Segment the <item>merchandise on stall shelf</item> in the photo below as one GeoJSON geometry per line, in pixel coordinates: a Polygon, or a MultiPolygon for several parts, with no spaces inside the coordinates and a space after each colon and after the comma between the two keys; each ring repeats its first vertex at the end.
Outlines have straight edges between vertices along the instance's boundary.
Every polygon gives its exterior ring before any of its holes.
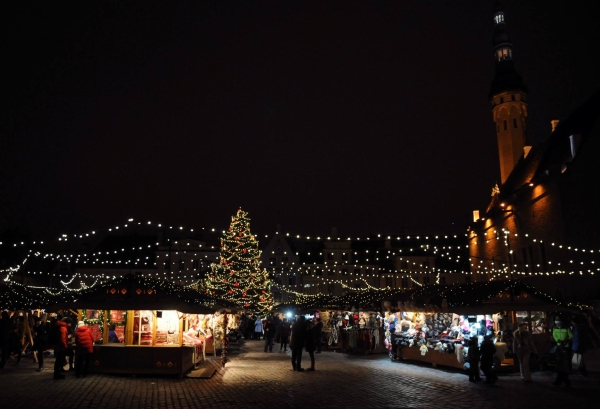
{"type": "Polygon", "coordinates": [[[464,344],[472,338],[477,338],[480,343],[484,336],[492,334],[497,323],[491,315],[470,315],[466,316],[449,313],[399,312],[387,312],[384,322],[385,326],[385,345],[391,356],[396,355],[399,348],[412,347],[418,347],[423,356],[431,349],[443,353],[457,353],[461,362],[465,358],[460,356],[465,348],[456,348],[456,344],[464,344]]]}
{"type": "MultiPolygon", "coordinates": [[[[358,352],[366,353],[376,351],[380,347],[381,341],[381,332],[382,325],[381,314],[377,312],[335,311],[316,311],[314,317],[318,316],[323,324],[323,332],[330,346],[337,344],[338,336],[341,343],[341,347],[345,350],[349,349],[358,352]]],[[[312,319],[313,315],[307,314],[305,319],[312,319]]]]}

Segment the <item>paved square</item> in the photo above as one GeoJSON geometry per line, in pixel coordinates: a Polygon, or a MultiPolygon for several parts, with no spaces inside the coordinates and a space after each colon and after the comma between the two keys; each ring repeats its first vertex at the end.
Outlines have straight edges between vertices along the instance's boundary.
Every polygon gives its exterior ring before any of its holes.
{"type": "MultiPolygon", "coordinates": [[[[556,388],[551,385],[553,373],[533,373],[534,383],[526,384],[517,376],[502,376],[496,385],[472,384],[460,371],[431,368],[427,365],[392,362],[384,355],[349,355],[325,350],[317,355],[316,372],[292,372],[289,353],[263,353],[263,341],[242,341],[240,348],[232,351],[225,369],[221,369],[210,379],[155,377],[112,375],[91,375],[77,380],[73,372],[67,372],[65,380],[53,381],[52,376],[53,358],[46,359],[44,372],[35,372],[36,365],[31,358],[23,358],[18,366],[11,359],[0,373],[0,408],[226,408],[393,408],[439,408],[443,406],[466,408],[547,407],[594,407],[600,384],[600,375],[594,374],[587,377],[571,375],[572,389],[556,388]]],[[[308,353],[303,354],[303,367],[309,367],[308,353]]]]}

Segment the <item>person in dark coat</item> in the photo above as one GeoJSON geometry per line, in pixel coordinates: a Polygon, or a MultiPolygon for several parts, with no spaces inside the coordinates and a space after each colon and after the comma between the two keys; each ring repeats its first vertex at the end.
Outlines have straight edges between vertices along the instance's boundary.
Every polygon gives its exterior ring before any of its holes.
{"type": "Polygon", "coordinates": [[[481,369],[484,373],[486,377],[485,383],[492,384],[496,382],[498,378],[493,368],[494,360],[494,356],[496,352],[496,349],[491,337],[492,336],[486,335],[481,345],[480,351],[480,355],[481,369]]]}
{"type": "Polygon", "coordinates": [[[472,337],[468,343],[468,347],[467,360],[469,364],[469,382],[477,382],[481,381],[479,365],[480,354],[477,337],[472,337]]]}
{"type": "Polygon", "coordinates": [[[317,318],[316,320],[316,324],[314,330],[316,346],[316,352],[314,353],[321,353],[321,343],[322,333],[323,323],[321,322],[321,318],[317,318]]]}
{"type": "Polygon", "coordinates": [[[86,376],[93,351],[93,347],[94,343],[93,336],[89,328],[85,325],[83,321],[80,321],[75,332],[76,349],[75,350],[75,366],[76,378],[84,377],[86,376]]]}
{"type": "Polygon", "coordinates": [[[282,322],[281,322],[279,326],[280,348],[280,352],[287,352],[287,347],[289,340],[291,329],[290,323],[289,323],[287,318],[284,318],[282,322]]]}
{"type": "Polygon", "coordinates": [[[43,367],[44,359],[44,351],[47,347],[48,339],[48,334],[46,326],[44,322],[40,318],[36,318],[35,324],[33,329],[34,333],[34,347],[37,353],[38,364],[38,368],[35,370],[38,372],[42,371],[43,367]]]}
{"type": "Polygon", "coordinates": [[[9,316],[8,311],[2,311],[2,317],[0,320],[0,345],[1,353],[0,368],[4,367],[9,357],[11,348],[10,342],[11,340],[11,334],[13,330],[13,323],[9,316]]]}
{"type": "MultiPolygon", "coordinates": [[[[120,341],[116,332],[116,327],[113,323],[109,328],[108,337],[108,343],[120,343],[120,341]]],[[[77,336],[77,330],[74,335],[77,336]]],[[[77,369],[77,362],[75,365],[77,369]]],[[[79,325],[78,323],[78,327],[79,329],[79,325]]]]}
{"type": "Polygon", "coordinates": [[[253,339],[254,333],[254,326],[256,318],[252,316],[249,316],[246,323],[246,339],[253,339]]]}
{"type": "Polygon", "coordinates": [[[65,320],[70,319],[65,317],[61,320],[56,322],[57,338],[56,344],[54,346],[55,363],[54,366],[54,379],[56,380],[65,378],[65,375],[61,374],[61,371],[65,357],[65,353],[68,348],[68,326],[65,320]]]}
{"type": "Polygon", "coordinates": [[[264,352],[268,352],[267,351],[268,348],[269,352],[272,352],[273,348],[274,339],[276,331],[277,330],[275,324],[270,320],[272,319],[268,318],[264,327],[265,341],[264,352]]]}
{"type": "Polygon", "coordinates": [[[584,319],[575,317],[571,321],[573,337],[571,347],[572,351],[572,355],[577,353],[576,360],[578,364],[578,370],[582,375],[587,376],[586,364],[584,358],[584,354],[591,346],[589,340],[589,328],[584,323],[584,319]]]}
{"type": "Polygon", "coordinates": [[[306,334],[305,349],[309,354],[311,361],[311,367],[306,370],[308,371],[315,371],[315,357],[314,353],[316,348],[316,328],[315,321],[309,321],[306,325],[306,334]]]}
{"type": "Polygon", "coordinates": [[[304,371],[301,365],[302,354],[306,339],[306,322],[304,316],[299,316],[296,321],[292,327],[291,332],[291,340],[290,344],[292,351],[292,366],[294,371],[304,371]]]}

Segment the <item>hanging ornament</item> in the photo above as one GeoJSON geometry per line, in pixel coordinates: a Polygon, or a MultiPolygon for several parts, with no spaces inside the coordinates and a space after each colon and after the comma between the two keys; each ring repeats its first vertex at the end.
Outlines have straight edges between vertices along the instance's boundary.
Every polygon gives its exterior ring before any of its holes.
{"type": "Polygon", "coordinates": [[[239,233],[239,237],[243,237],[243,233],[239,233]]]}
{"type": "Polygon", "coordinates": [[[246,294],[248,293],[244,292],[242,293],[242,297],[246,297],[246,294]]]}
{"type": "Polygon", "coordinates": [[[262,290],[262,293],[265,294],[265,290],[262,290]]]}
{"type": "Polygon", "coordinates": [[[234,286],[235,284],[235,287],[239,287],[239,282],[235,282],[234,286]]]}
{"type": "Polygon", "coordinates": [[[232,295],[233,293],[233,291],[231,290],[229,290],[229,295],[232,295]]]}
{"type": "Polygon", "coordinates": [[[247,253],[247,249],[243,249],[243,253],[247,253]]]}

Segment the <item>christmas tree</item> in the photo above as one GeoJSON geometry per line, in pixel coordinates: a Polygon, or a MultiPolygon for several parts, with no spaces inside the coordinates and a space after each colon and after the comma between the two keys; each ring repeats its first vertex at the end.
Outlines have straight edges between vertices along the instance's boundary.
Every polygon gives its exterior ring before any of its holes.
{"type": "Polygon", "coordinates": [[[250,220],[247,213],[239,209],[232,219],[229,229],[224,232],[220,245],[220,257],[218,265],[214,262],[211,266],[211,272],[206,281],[207,294],[230,301],[241,307],[259,312],[266,312],[272,309],[273,301],[270,289],[271,284],[266,270],[260,268],[260,258],[261,252],[258,248],[258,242],[255,236],[250,232],[250,220]]]}

